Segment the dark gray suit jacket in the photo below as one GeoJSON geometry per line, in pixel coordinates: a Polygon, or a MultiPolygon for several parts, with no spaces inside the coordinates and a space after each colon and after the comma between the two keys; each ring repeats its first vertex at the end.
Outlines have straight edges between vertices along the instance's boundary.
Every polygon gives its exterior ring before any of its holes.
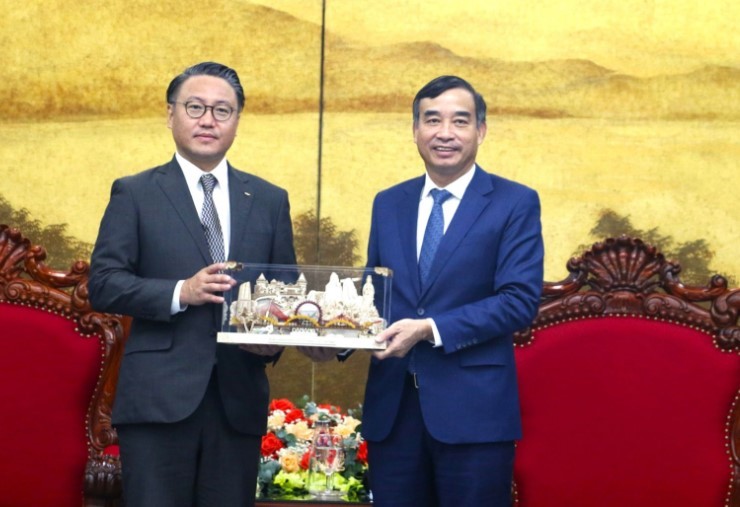
{"type": "MultiPolygon", "coordinates": [[[[200,220],[180,167],[174,158],[169,163],[114,182],[92,257],[89,284],[90,299],[96,310],[133,316],[133,322],[121,366],[113,414],[113,424],[180,421],[193,413],[204,395],[213,367],[217,363],[218,384],[229,422],[237,431],[257,435],[265,433],[269,388],[265,372],[265,359],[230,345],[216,344],[216,334],[220,327],[221,305],[190,306],[183,312],[171,316],[170,309],[175,284],[212,263],[200,220]]],[[[228,167],[231,228],[229,259],[245,262],[295,264],[295,257],[287,192],[258,177],[228,167]]]]}

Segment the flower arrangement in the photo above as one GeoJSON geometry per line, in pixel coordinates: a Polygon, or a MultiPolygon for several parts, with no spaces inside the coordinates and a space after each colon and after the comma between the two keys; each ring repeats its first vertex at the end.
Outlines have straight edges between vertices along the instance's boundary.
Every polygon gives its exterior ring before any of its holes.
{"type": "Polygon", "coordinates": [[[315,422],[320,419],[329,421],[335,434],[341,435],[345,452],[344,470],[335,474],[333,481],[334,488],[344,493],[342,498],[348,501],[367,501],[369,496],[365,478],[367,470],[367,444],[361,437],[361,409],[348,410],[344,415],[338,406],[315,404],[305,395],[297,404],[285,399],[275,399],[270,403],[267,425],[269,430],[262,439],[261,454],[257,488],[258,498],[279,499],[310,499],[308,484],[310,479],[309,468],[311,442],[315,422]]]}

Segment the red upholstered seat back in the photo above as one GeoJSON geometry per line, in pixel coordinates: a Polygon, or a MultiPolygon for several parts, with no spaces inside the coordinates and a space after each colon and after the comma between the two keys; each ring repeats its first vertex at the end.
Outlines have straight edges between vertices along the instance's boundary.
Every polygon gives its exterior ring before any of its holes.
{"type": "Polygon", "coordinates": [[[100,372],[103,353],[100,338],[81,336],[74,321],[41,309],[9,303],[0,303],[0,405],[2,412],[0,416],[0,505],[7,507],[60,507],[81,505],[83,496],[83,475],[88,454],[85,419],[100,372]]]}
{"type": "Polygon", "coordinates": [[[702,507],[727,505],[733,473],[730,449],[730,419],[740,384],[740,358],[736,351],[722,351],[707,332],[661,320],[652,320],[636,316],[606,316],[566,321],[534,329],[529,343],[516,349],[523,422],[523,438],[517,447],[514,475],[520,507],[702,507]]]}
{"type": "Polygon", "coordinates": [[[117,447],[117,436],[110,423],[111,406],[115,395],[118,369],[127,323],[119,316],[100,313],[93,311],[88,300],[87,279],[89,264],[77,260],[67,272],[53,269],[45,265],[46,252],[41,246],[33,245],[19,230],[0,224],[0,507],[77,507],[81,505],[115,507],[120,497],[120,458],[107,450],[117,447]]]}

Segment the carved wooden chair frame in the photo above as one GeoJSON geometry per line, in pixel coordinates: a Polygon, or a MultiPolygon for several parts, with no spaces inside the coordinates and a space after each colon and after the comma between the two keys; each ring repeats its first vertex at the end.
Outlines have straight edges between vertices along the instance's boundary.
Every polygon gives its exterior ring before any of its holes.
{"type": "Polygon", "coordinates": [[[51,269],[44,262],[47,253],[43,247],[32,244],[19,230],[0,224],[0,303],[16,304],[40,309],[62,316],[75,322],[78,332],[83,336],[97,336],[102,344],[100,373],[89,404],[85,424],[88,447],[88,460],[84,477],[84,489],[85,505],[115,506],[120,496],[120,463],[117,453],[107,454],[106,449],[117,444],[117,436],[110,419],[123,343],[125,322],[122,317],[96,312],[90,306],[87,287],[89,264],[83,261],[76,261],[67,272],[51,269]]]}
{"type": "MultiPolygon", "coordinates": [[[[705,287],[687,286],[681,282],[679,275],[681,268],[679,264],[668,260],[653,246],[647,245],[639,239],[624,237],[612,238],[595,244],[581,256],[573,258],[566,264],[569,274],[563,281],[545,283],[540,307],[533,326],[515,335],[515,346],[522,347],[532,345],[535,331],[563,322],[605,316],[633,316],[671,322],[702,331],[712,336],[715,347],[729,354],[740,354],[740,289],[730,289],[724,276],[715,275],[705,287]]],[[[731,463],[732,478],[728,488],[725,505],[740,507],[740,409],[739,390],[727,416],[726,445],[731,463]]],[[[514,483],[514,505],[520,505],[514,483]]]]}

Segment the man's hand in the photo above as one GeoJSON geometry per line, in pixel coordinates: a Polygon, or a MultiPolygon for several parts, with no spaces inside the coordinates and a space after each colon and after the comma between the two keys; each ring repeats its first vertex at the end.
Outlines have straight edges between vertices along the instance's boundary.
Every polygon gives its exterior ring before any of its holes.
{"type": "Polygon", "coordinates": [[[384,330],[375,339],[378,343],[387,342],[387,348],[373,353],[375,357],[382,360],[388,357],[404,357],[418,341],[433,339],[433,331],[428,319],[403,319],[396,322],[384,330]]]}
{"type": "Polygon", "coordinates": [[[308,357],[315,362],[323,362],[328,361],[336,357],[339,351],[337,348],[329,347],[320,347],[298,346],[295,348],[301,353],[308,357]]]}
{"type": "Polygon", "coordinates": [[[192,305],[202,305],[208,303],[213,303],[220,304],[224,302],[224,298],[220,294],[229,290],[236,285],[236,280],[222,272],[226,267],[226,263],[216,263],[202,269],[190,278],[186,279],[181,287],[180,296],[180,302],[181,306],[192,305]]]}

